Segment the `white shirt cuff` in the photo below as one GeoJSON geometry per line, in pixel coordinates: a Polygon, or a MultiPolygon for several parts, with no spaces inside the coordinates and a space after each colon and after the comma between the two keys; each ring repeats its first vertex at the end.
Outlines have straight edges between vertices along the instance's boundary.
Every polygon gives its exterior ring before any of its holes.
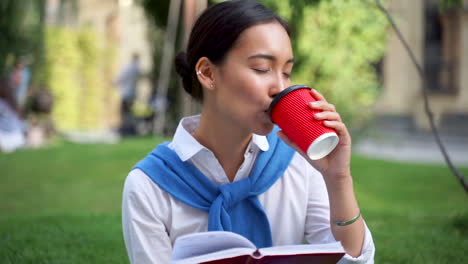
{"type": "Polygon", "coordinates": [[[361,255],[357,257],[353,257],[347,254],[344,255],[342,259],[337,263],[339,264],[349,264],[353,263],[360,264],[373,264],[374,262],[375,248],[370,230],[367,227],[367,225],[365,225],[365,233],[361,255]]]}

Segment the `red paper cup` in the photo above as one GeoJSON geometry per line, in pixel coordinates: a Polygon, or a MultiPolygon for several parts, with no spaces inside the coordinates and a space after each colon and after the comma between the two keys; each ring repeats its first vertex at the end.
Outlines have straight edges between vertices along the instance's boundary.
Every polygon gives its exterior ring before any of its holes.
{"type": "Polygon", "coordinates": [[[276,96],[269,107],[269,114],[273,122],[279,126],[287,137],[290,139],[313,160],[321,159],[330,153],[337,145],[339,140],[335,130],[323,125],[323,121],[314,119],[314,114],[321,111],[311,109],[308,105],[310,102],[317,101],[312,95],[309,87],[302,85],[294,85],[289,87],[276,96]]]}

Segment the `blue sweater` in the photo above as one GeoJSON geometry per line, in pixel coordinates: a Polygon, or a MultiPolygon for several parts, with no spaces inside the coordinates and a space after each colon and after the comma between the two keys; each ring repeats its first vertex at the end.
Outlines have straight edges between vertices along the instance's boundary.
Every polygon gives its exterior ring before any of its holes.
{"type": "Polygon", "coordinates": [[[295,152],[276,136],[277,127],[267,137],[270,146],[269,150],[259,154],[249,177],[238,181],[217,186],[208,178],[190,163],[181,161],[178,155],[168,147],[167,142],[158,146],[135,166],[151,178],[157,185],[177,199],[191,206],[202,210],[208,213],[208,231],[229,231],[237,233],[249,239],[259,248],[272,246],[272,239],[269,221],[257,196],[268,190],[284,172],[287,168],[295,152]]]}

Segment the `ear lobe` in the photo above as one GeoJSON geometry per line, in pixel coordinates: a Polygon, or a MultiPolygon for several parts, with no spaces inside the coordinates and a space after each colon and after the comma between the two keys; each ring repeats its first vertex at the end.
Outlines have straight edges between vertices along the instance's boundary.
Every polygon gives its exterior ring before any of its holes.
{"type": "Polygon", "coordinates": [[[214,69],[215,65],[206,57],[201,57],[195,66],[196,75],[198,80],[203,87],[209,90],[213,90],[215,86],[214,85],[214,69]]]}

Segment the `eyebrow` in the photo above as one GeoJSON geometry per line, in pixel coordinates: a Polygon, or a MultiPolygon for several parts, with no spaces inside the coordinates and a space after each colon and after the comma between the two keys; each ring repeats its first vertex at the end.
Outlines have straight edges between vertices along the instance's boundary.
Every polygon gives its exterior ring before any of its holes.
{"type": "MultiPolygon", "coordinates": [[[[267,59],[272,61],[276,61],[277,59],[276,57],[271,55],[265,54],[257,54],[253,55],[247,58],[250,60],[250,59],[254,59],[258,58],[267,59]]],[[[290,58],[286,63],[294,63],[294,58],[290,58]]]]}

